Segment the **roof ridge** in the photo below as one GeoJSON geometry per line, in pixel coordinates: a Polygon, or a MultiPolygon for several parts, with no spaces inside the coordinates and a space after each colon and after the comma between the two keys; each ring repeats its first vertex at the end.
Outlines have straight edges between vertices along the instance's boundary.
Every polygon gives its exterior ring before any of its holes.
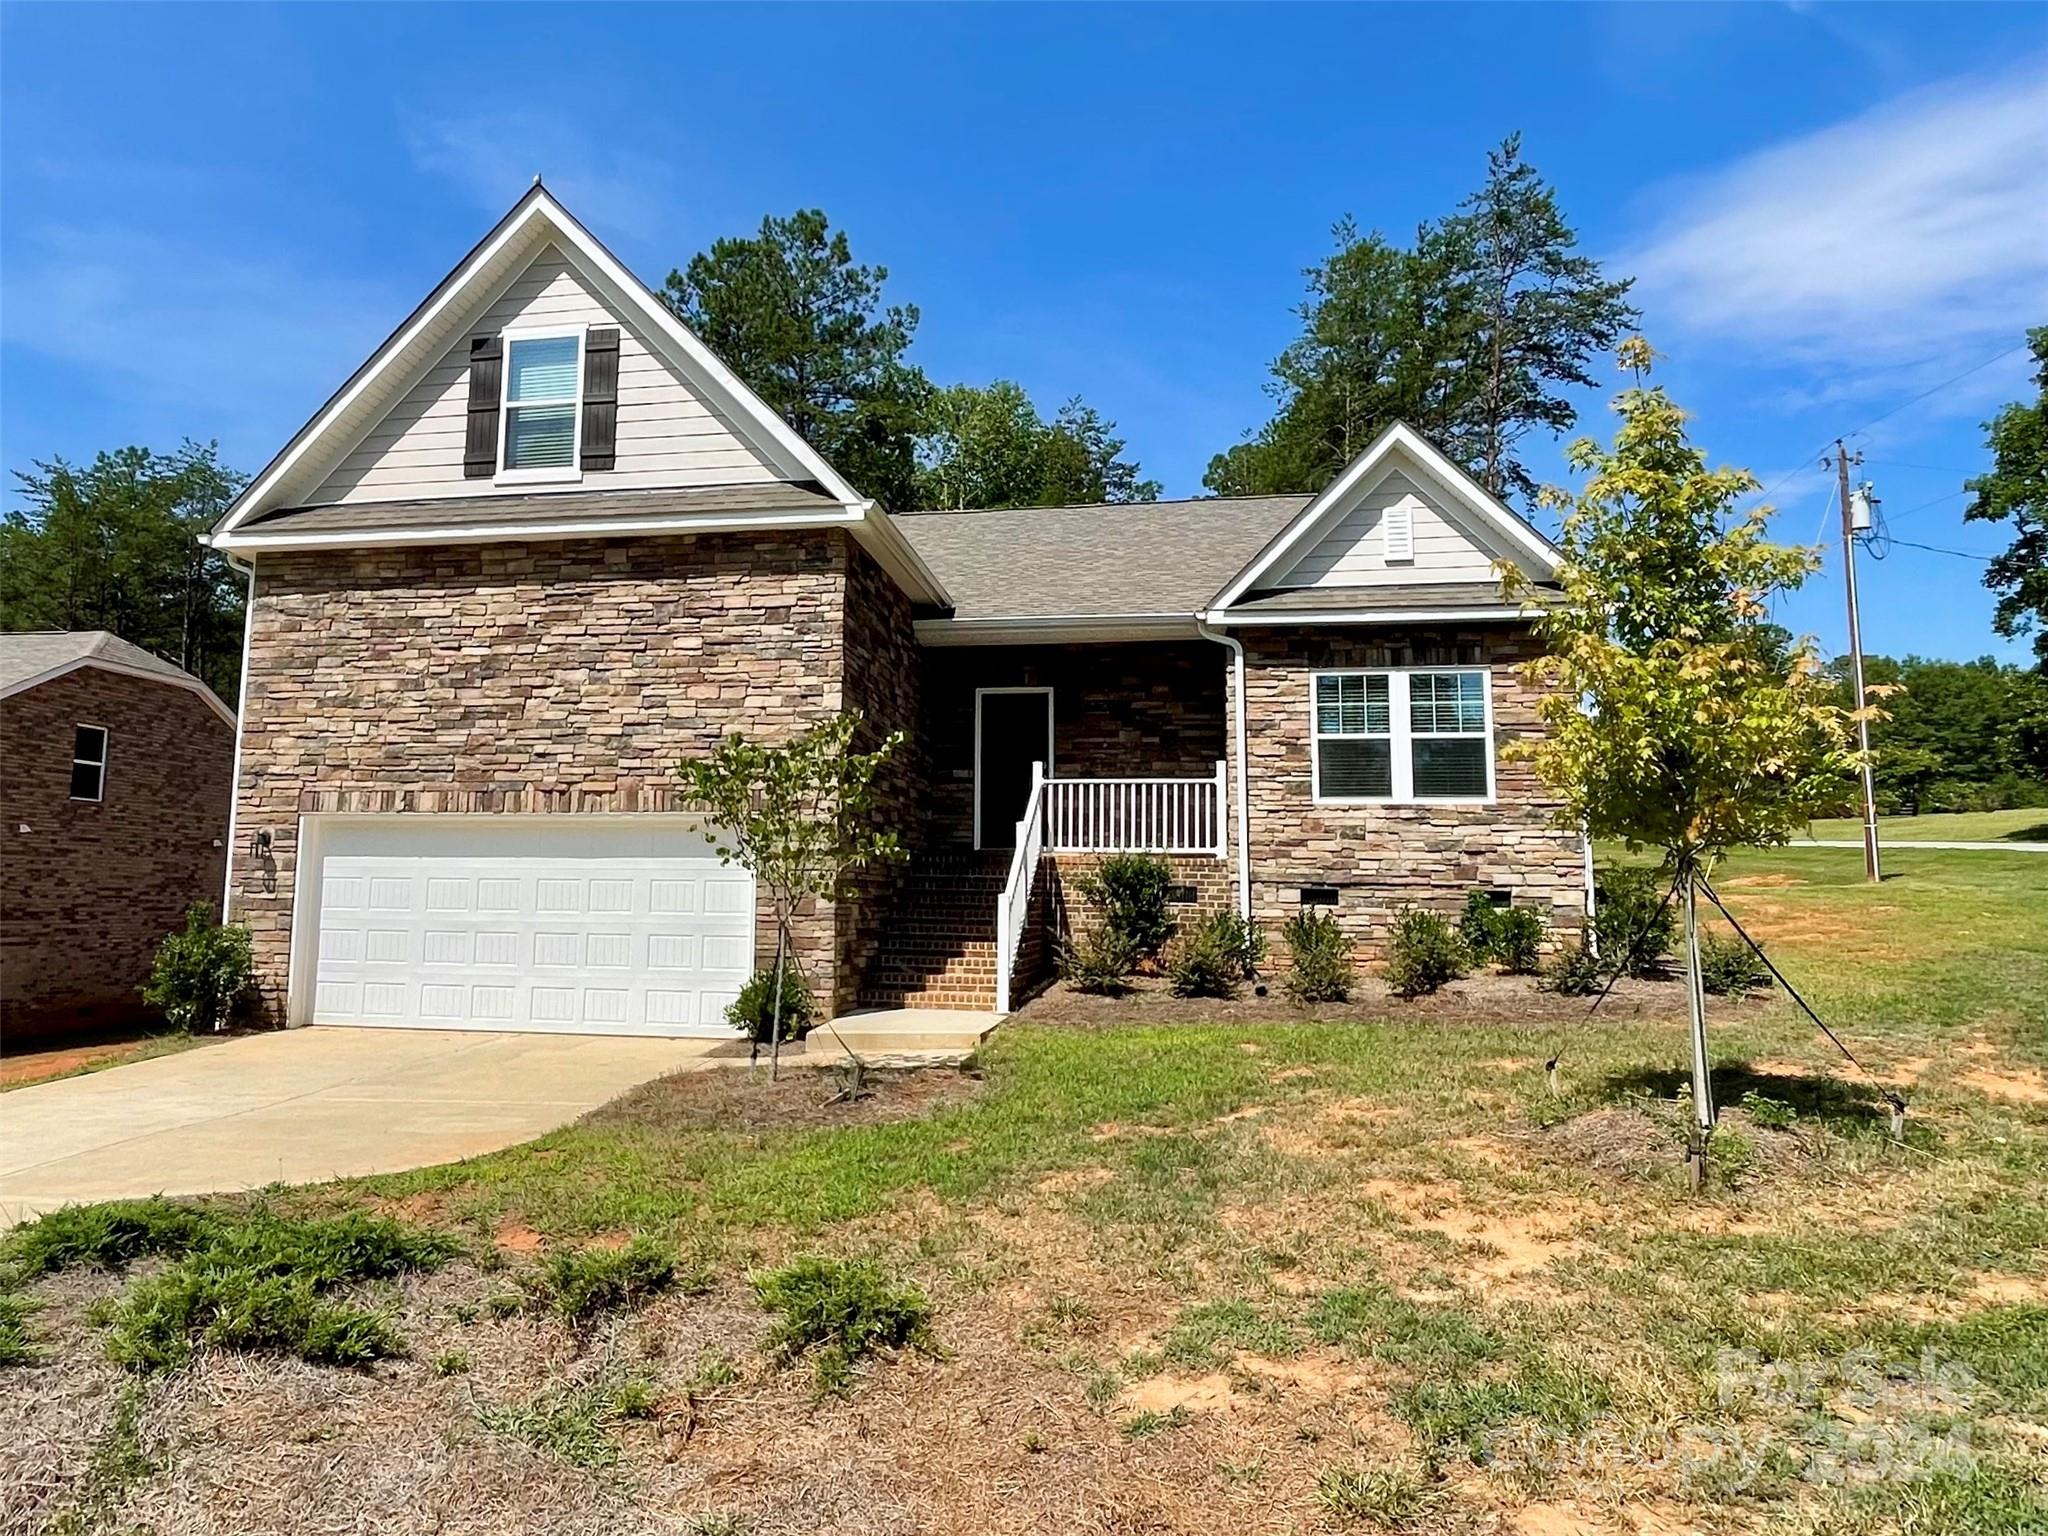
{"type": "Polygon", "coordinates": [[[889,512],[891,517],[962,516],[1007,512],[1040,512],[1081,511],[1112,508],[1138,508],[1183,505],[1214,505],[1296,499],[1305,501],[1313,498],[1314,492],[1276,492],[1257,495],[1164,497],[1148,501],[1070,503],[1050,505],[1024,505],[1003,507],[937,508],[917,508],[889,512]]]}

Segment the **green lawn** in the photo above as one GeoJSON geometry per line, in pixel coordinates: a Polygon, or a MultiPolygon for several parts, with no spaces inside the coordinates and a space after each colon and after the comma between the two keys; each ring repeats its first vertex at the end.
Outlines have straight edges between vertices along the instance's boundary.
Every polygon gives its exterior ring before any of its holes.
{"type": "MultiPolygon", "coordinates": [[[[1987,841],[2048,842],[2048,808],[2037,807],[2029,809],[1913,816],[1880,816],[1880,838],[1883,843],[1925,841],[1987,841]]],[[[1849,840],[1861,841],[1863,824],[1856,818],[1819,819],[1811,823],[1811,837],[1818,841],[1849,840]]]]}
{"type": "Polygon", "coordinates": [[[1229,1021],[1190,1001],[1182,1022],[1088,1030],[1019,1018],[991,1040],[980,1085],[884,1082],[874,1124],[765,1126],[745,1117],[817,1086],[672,1081],[522,1148],[448,1167],[271,1197],[305,1213],[370,1206],[460,1234],[477,1259],[384,1301],[411,1351],[306,1420],[304,1379],[278,1367],[158,1387],[143,1468],[123,1496],[136,1516],[225,1471],[311,1524],[345,1522],[365,1486],[398,1500],[381,1529],[427,1530],[428,1490],[471,1478],[502,1529],[526,1511],[603,1496],[616,1528],[749,1532],[868,1531],[874,1509],[915,1507],[925,1530],[1398,1531],[1684,1530],[2041,1536],[2048,1524],[2048,1209],[2048,859],[1902,850],[1873,889],[1854,851],[1797,849],[1730,861],[1719,888],[1865,1062],[1910,1099],[1908,1147],[1890,1143],[1879,1093],[1781,998],[1719,1007],[1711,1030],[1725,1118],[1708,1195],[1688,1198],[1680,1174],[1684,1040],[1673,989],[1539,1022],[1403,1014],[1363,1022],[1229,1021]],[[747,1276],[806,1253],[869,1258],[931,1299],[934,1348],[856,1372],[850,1397],[820,1402],[811,1375],[780,1362],[747,1276]],[[535,1319],[515,1303],[544,1249],[607,1248],[634,1233],[672,1243],[697,1283],[604,1330],[535,1319]],[[574,1458],[545,1453],[572,1408],[574,1458]],[[1559,1055],[1563,1098],[1548,1093],[1542,1062],[1559,1055]]]}

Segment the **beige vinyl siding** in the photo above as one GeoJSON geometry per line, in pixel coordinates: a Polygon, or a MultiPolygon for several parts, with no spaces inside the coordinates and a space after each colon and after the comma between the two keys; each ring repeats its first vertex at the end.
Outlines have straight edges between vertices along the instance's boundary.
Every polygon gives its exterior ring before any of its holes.
{"type": "Polygon", "coordinates": [[[1389,471],[1283,575],[1270,584],[1277,587],[1335,587],[1492,580],[1492,554],[1448,516],[1441,502],[1399,471],[1389,471]],[[1413,497],[1413,560],[1386,564],[1381,519],[1389,506],[1404,497],[1413,497]]]}
{"type": "MultiPolygon", "coordinates": [[[[761,483],[784,478],[754,452],[724,417],[707,406],[649,346],[645,337],[593,294],[556,246],[548,245],[442,358],[326,476],[307,500],[311,505],[490,494],[491,481],[463,477],[470,336],[519,327],[575,324],[621,328],[617,452],[614,470],[588,472],[579,484],[592,489],[619,490],[761,483]]],[[[503,487],[508,494],[531,492],[531,485],[503,487]]]]}

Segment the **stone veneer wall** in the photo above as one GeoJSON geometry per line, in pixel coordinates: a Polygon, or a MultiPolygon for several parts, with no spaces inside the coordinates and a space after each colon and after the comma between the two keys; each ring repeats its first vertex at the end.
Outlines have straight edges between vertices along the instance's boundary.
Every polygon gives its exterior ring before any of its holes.
{"type": "MultiPolygon", "coordinates": [[[[842,532],[830,531],[378,549],[264,556],[257,567],[235,855],[234,915],[251,927],[264,1002],[281,1015],[288,968],[299,815],[323,811],[518,813],[686,811],[672,767],[681,757],[707,752],[734,729],[759,739],[782,739],[854,702],[896,720],[910,718],[908,606],[848,624],[846,592],[882,581],[842,532]],[[267,864],[251,858],[252,838],[263,829],[274,839],[267,864]]],[[[842,975],[841,954],[858,950],[857,932],[824,903],[798,916],[797,947],[822,1000],[844,1001],[856,979],[842,975]]],[[[773,928],[763,910],[756,954],[772,953],[773,928]]]]}
{"type": "Polygon", "coordinates": [[[130,1023],[150,1016],[139,994],[161,939],[182,925],[188,905],[222,898],[234,729],[190,689],[84,666],[0,702],[0,818],[7,878],[0,881],[0,1035],[12,1039],[130,1023]],[[108,757],[102,799],[94,803],[69,798],[75,727],[83,722],[108,728],[108,757]]]}
{"type": "Polygon", "coordinates": [[[1198,641],[1015,647],[940,647],[924,652],[924,722],[930,783],[927,830],[933,848],[972,846],[975,697],[977,688],[1049,685],[1053,690],[1055,774],[1074,777],[1153,776],[1207,778],[1227,752],[1224,725],[1228,654],[1215,642],[1198,641]]]}
{"type": "MultiPolygon", "coordinates": [[[[924,847],[926,756],[920,717],[921,668],[908,597],[865,551],[850,542],[845,595],[844,705],[862,712],[865,725],[856,740],[858,750],[873,751],[892,731],[903,731],[905,738],[885,766],[876,783],[876,819],[884,829],[894,828],[907,855],[924,847]]],[[[908,872],[908,862],[871,867],[851,879],[850,899],[838,903],[837,964],[834,977],[835,1013],[854,1007],[860,980],[878,952],[884,920],[908,872]]]]}
{"type": "Polygon", "coordinates": [[[1473,886],[1510,891],[1516,904],[1534,906],[1556,929],[1575,929],[1583,920],[1582,844],[1577,834],[1553,824],[1557,804],[1526,764],[1499,760],[1503,743],[1539,731],[1535,693],[1512,668],[1538,651],[1526,625],[1368,634],[1338,630],[1245,631],[1250,763],[1249,810],[1254,917],[1275,938],[1278,926],[1296,910],[1302,885],[1333,885],[1339,888],[1338,920],[1366,954],[1376,954],[1400,909],[1415,904],[1455,914],[1473,886]],[[1496,754],[1496,799],[1492,804],[1456,806],[1333,806],[1313,803],[1310,752],[1310,672],[1324,667],[1490,666],[1496,754]]]}

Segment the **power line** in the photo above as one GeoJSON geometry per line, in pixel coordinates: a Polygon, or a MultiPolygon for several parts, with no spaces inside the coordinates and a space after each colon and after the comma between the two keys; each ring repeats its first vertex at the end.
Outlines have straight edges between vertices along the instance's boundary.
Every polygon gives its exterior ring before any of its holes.
{"type": "Polygon", "coordinates": [[[1890,542],[1900,546],[1990,564],[1995,557],[1988,556],[1907,541],[1894,539],[1890,542]]]}
{"type": "Polygon", "coordinates": [[[1899,513],[1886,515],[1895,520],[1904,518],[1945,502],[1970,494],[1967,490],[1957,490],[1918,504],[1914,507],[1899,513]]]}

